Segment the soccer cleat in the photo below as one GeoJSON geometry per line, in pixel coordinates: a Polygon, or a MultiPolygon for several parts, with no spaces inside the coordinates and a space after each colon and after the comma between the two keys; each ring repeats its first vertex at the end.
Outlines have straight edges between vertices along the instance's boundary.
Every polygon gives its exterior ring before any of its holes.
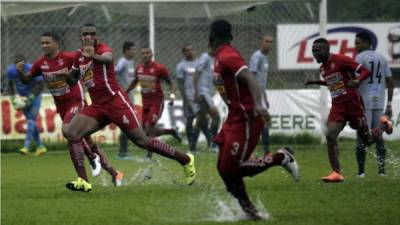
{"type": "Polygon", "coordinates": [[[113,177],[112,182],[113,182],[115,186],[120,187],[118,186],[122,186],[122,183],[124,174],[121,172],[117,170],[116,172],[117,172],[116,176],[113,177]]]}
{"type": "Polygon", "coordinates": [[[35,156],[39,156],[45,154],[47,152],[47,148],[46,147],[42,145],[43,146],[38,146],[40,147],[36,148],[35,156]]]}
{"type": "Polygon", "coordinates": [[[66,187],[71,190],[74,191],[90,192],[92,189],[92,185],[81,178],[79,177],[76,179],[78,180],[72,181],[66,184],[66,187]]]}
{"type": "Polygon", "coordinates": [[[100,156],[98,154],[94,153],[95,157],[93,160],[89,160],[91,166],[92,176],[95,177],[99,176],[100,174],[102,169],[100,161],[100,156]]]}
{"type": "Polygon", "coordinates": [[[364,178],[365,177],[365,173],[358,173],[357,176],[359,178],[364,178]]]}
{"type": "Polygon", "coordinates": [[[243,202],[239,201],[239,203],[241,206],[243,210],[246,214],[247,218],[250,220],[257,221],[264,220],[264,218],[260,216],[257,210],[252,203],[248,201],[249,202],[243,202]]]}
{"type": "Polygon", "coordinates": [[[378,175],[382,177],[386,177],[387,176],[385,172],[380,172],[378,175]]]}
{"type": "Polygon", "coordinates": [[[380,118],[380,122],[381,124],[384,129],[384,130],[387,134],[391,134],[393,131],[393,127],[392,123],[386,115],[384,115],[380,118]]]}
{"type": "Polygon", "coordinates": [[[331,174],[327,176],[322,178],[323,181],[326,182],[343,182],[344,180],[344,176],[339,173],[338,173],[334,171],[332,172],[331,173],[331,174]]]}
{"type": "Polygon", "coordinates": [[[19,149],[19,153],[22,155],[27,155],[29,151],[27,147],[23,147],[19,149]]]}
{"type": "Polygon", "coordinates": [[[284,154],[284,158],[281,165],[288,171],[296,182],[298,182],[300,179],[300,175],[299,168],[298,164],[293,155],[293,151],[288,147],[284,147],[284,148],[277,151],[279,153],[280,153],[284,154]]]}
{"type": "Polygon", "coordinates": [[[194,183],[196,175],[196,171],[194,162],[194,158],[193,154],[189,153],[187,153],[188,158],[189,156],[189,161],[186,165],[182,166],[184,167],[184,171],[186,178],[186,182],[188,185],[192,185],[194,183]]]}

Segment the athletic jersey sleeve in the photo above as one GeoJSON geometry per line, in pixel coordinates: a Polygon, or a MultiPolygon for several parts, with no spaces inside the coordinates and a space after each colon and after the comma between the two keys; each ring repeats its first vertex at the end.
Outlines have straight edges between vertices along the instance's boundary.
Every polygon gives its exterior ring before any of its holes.
{"type": "Polygon", "coordinates": [[[31,70],[30,68],[30,73],[26,74],[29,76],[38,76],[42,75],[40,65],[41,64],[40,61],[35,61],[32,65],[31,70]]]}
{"type": "Polygon", "coordinates": [[[102,45],[100,45],[100,46],[96,52],[96,54],[103,55],[101,54],[108,53],[112,53],[112,49],[108,46],[104,44],[102,45]]]}
{"type": "Polygon", "coordinates": [[[160,64],[160,73],[161,77],[165,78],[163,79],[168,79],[170,78],[170,74],[168,70],[164,65],[160,64]]]}
{"type": "Polygon", "coordinates": [[[78,50],[77,50],[75,54],[76,54],[74,58],[72,60],[73,64],[72,62],[72,69],[75,70],[79,70],[79,59],[81,55],[82,54],[80,49],[78,50]]]}
{"type": "Polygon", "coordinates": [[[352,73],[356,73],[361,67],[363,65],[355,61],[348,57],[345,56],[341,58],[342,66],[343,66],[347,69],[351,71],[352,73]]]}
{"type": "Polygon", "coordinates": [[[207,68],[208,64],[208,59],[207,55],[202,55],[197,62],[196,66],[195,70],[196,68],[196,71],[201,72],[205,70],[207,68]]]}
{"type": "Polygon", "coordinates": [[[176,78],[180,79],[184,79],[184,71],[182,67],[182,65],[180,62],[177,66],[176,71],[176,78]]]}
{"type": "Polygon", "coordinates": [[[123,60],[125,59],[121,57],[118,61],[115,68],[115,71],[117,74],[118,75],[123,71],[126,66],[127,65],[125,60],[123,60]]]}
{"type": "Polygon", "coordinates": [[[249,66],[249,70],[254,73],[256,73],[258,70],[259,65],[260,61],[260,59],[255,52],[251,57],[250,59],[249,66]]]}
{"type": "Polygon", "coordinates": [[[228,54],[220,58],[220,69],[223,70],[228,70],[226,71],[230,73],[228,74],[232,74],[236,77],[242,70],[247,68],[247,65],[246,65],[244,60],[243,59],[238,53],[234,52],[230,54],[228,54]]]}

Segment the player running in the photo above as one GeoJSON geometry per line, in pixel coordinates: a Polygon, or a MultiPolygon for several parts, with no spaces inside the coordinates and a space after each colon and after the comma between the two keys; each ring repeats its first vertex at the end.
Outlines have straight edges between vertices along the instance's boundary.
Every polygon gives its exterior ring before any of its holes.
{"type": "MultiPolygon", "coordinates": [[[[83,46],[80,50],[80,55],[75,60],[72,71],[68,76],[70,81],[76,82],[82,78],[88,89],[92,102],[90,106],[84,108],[74,117],[65,133],[68,138],[75,141],[100,129],[107,124],[113,122],[127,135],[130,140],[140,147],[177,161],[183,166],[186,177],[187,184],[191,185],[194,181],[196,174],[193,155],[180,152],[176,150],[167,144],[155,138],[148,137],[141,127],[133,107],[128,98],[127,94],[117,85],[114,69],[112,50],[109,46],[97,39],[97,27],[93,24],[84,24],[80,29],[80,36],[83,46]]],[[[77,182],[74,187],[79,190],[86,186],[86,182],[77,182]]]]}
{"type": "MultiPolygon", "coordinates": [[[[379,53],[371,49],[371,36],[366,32],[356,33],[355,46],[357,52],[356,61],[361,64],[371,72],[371,76],[360,84],[359,90],[364,102],[365,107],[364,110],[369,128],[377,127],[381,120],[386,120],[386,115],[389,119],[392,115],[392,110],[391,106],[393,94],[394,83],[391,72],[386,59],[379,53]],[[386,87],[388,88],[387,103],[385,114],[385,118],[384,115],[385,93],[386,87]]],[[[358,165],[358,177],[365,177],[365,164],[366,146],[361,140],[361,136],[357,136],[357,142],[356,153],[358,165]]],[[[378,175],[385,176],[385,159],[386,151],[383,138],[380,134],[376,143],[376,153],[378,164],[378,175]]]]}
{"type": "Polygon", "coordinates": [[[328,86],[332,100],[332,106],[329,113],[327,126],[328,130],[326,135],[328,151],[328,156],[332,170],[331,174],[321,179],[325,182],[340,182],[344,181],[344,177],[341,171],[339,160],[339,149],[337,141],[338,136],[348,121],[352,128],[356,130],[362,142],[368,146],[375,142],[377,137],[384,131],[388,133],[392,133],[392,125],[387,119],[381,121],[380,125],[372,130],[373,137],[370,133],[364,113],[364,105],[360,94],[357,88],[359,84],[370,76],[370,72],[360,64],[349,58],[343,55],[331,54],[329,44],[327,40],[323,38],[319,38],[313,42],[312,51],[314,57],[318,63],[323,63],[320,67],[320,73],[324,80],[306,80],[305,85],[315,84],[328,86]],[[356,78],[355,73],[361,74],[356,78]]]}
{"type": "Polygon", "coordinates": [[[100,148],[92,142],[90,135],[83,138],[72,140],[65,135],[65,131],[69,125],[70,122],[77,112],[83,108],[86,104],[82,87],[81,82],[74,86],[69,86],[65,78],[65,74],[70,70],[76,53],[59,51],[59,44],[60,38],[56,33],[50,32],[44,32],[41,37],[41,44],[44,55],[33,64],[31,69],[26,75],[23,70],[24,62],[19,62],[17,65],[21,81],[24,83],[28,82],[36,76],[43,74],[43,78],[46,83],[50,93],[52,94],[57,110],[60,115],[63,122],[62,129],[64,135],[67,139],[71,159],[79,178],[67,184],[67,188],[74,190],[86,191],[90,191],[92,188],[87,177],[84,165],[84,153],[87,155],[91,162],[93,176],[99,176],[102,167],[110,173],[116,186],[120,186],[122,181],[122,173],[114,169],[108,162],[100,148]],[[78,188],[74,188],[76,183],[85,183],[78,188]]]}
{"type": "MultiPolygon", "coordinates": [[[[165,81],[169,85],[170,91],[170,100],[169,105],[173,105],[175,98],[175,87],[171,79],[167,68],[162,64],[152,60],[153,55],[151,47],[143,47],[141,50],[142,58],[142,62],[136,66],[135,73],[135,78],[129,86],[126,91],[128,93],[135,88],[139,81],[141,86],[142,104],[143,108],[142,115],[142,122],[143,128],[147,135],[151,137],[156,137],[167,134],[171,135],[180,142],[181,139],[176,129],[162,129],[155,127],[162,114],[164,107],[164,95],[161,86],[161,81],[165,81]]],[[[151,158],[152,152],[148,151],[148,157],[151,158]]]]}
{"type": "Polygon", "coordinates": [[[231,24],[225,20],[216,20],[211,25],[211,32],[209,36],[210,45],[212,48],[214,56],[214,82],[218,91],[228,107],[228,115],[222,126],[221,130],[213,140],[219,145],[218,168],[219,173],[223,180],[227,189],[238,201],[243,210],[250,219],[255,220],[259,220],[263,219],[260,215],[247,194],[243,178],[247,176],[254,176],[274,166],[281,165],[289,172],[297,182],[300,178],[298,165],[289,148],[281,148],[274,154],[268,157],[256,158],[250,158],[250,157],[256,146],[265,121],[269,121],[270,117],[265,105],[262,100],[261,93],[259,86],[255,80],[253,75],[248,69],[243,59],[238,51],[230,45],[232,38],[231,29],[231,24]]]}

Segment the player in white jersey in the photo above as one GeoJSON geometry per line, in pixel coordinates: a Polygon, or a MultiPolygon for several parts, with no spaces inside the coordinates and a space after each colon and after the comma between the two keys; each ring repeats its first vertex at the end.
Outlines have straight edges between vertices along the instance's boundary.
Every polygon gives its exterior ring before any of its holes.
{"type": "MultiPolygon", "coordinates": [[[[199,122],[202,123],[207,123],[207,114],[209,114],[211,118],[211,122],[209,132],[211,139],[217,134],[219,126],[220,120],[220,116],[217,108],[212,98],[215,92],[215,88],[213,82],[213,60],[211,56],[206,52],[201,55],[197,61],[195,69],[196,69],[194,76],[195,98],[198,103],[199,101],[200,110],[197,119],[200,119],[206,122],[199,122]]],[[[211,148],[216,150],[216,144],[212,141],[211,148]]]]}
{"type": "MultiPolygon", "coordinates": [[[[267,99],[266,91],[268,79],[268,60],[267,55],[271,47],[270,47],[273,41],[272,37],[268,35],[264,35],[261,39],[260,44],[260,49],[254,52],[250,59],[249,65],[249,69],[254,75],[257,81],[260,86],[260,90],[262,90],[262,96],[264,100],[263,102],[266,104],[266,108],[269,108],[269,105],[267,99]]],[[[269,124],[266,122],[264,128],[262,132],[262,138],[263,148],[265,155],[269,155],[269,124]]]]}
{"type": "Polygon", "coordinates": [[[195,100],[195,92],[193,80],[193,76],[196,70],[196,60],[194,54],[192,45],[188,44],[185,44],[182,49],[182,53],[184,54],[184,59],[177,65],[176,74],[177,81],[178,87],[181,92],[183,100],[184,114],[186,121],[186,130],[190,151],[196,151],[197,140],[201,129],[206,137],[208,144],[210,141],[210,136],[208,133],[208,126],[206,122],[196,120],[196,130],[193,126],[193,123],[200,109],[198,104],[195,100]],[[201,124],[198,122],[204,122],[201,124]]]}
{"type": "MultiPolygon", "coordinates": [[[[379,53],[371,49],[371,43],[372,45],[371,36],[366,32],[361,32],[356,34],[355,47],[357,52],[356,61],[364,66],[372,73],[370,77],[362,82],[359,87],[359,90],[363,98],[365,109],[364,108],[369,128],[378,126],[380,118],[385,114],[386,116],[390,118],[392,114],[392,108],[391,108],[394,84],[390,70],[386,59],[379,53]],[[385,93],[386,87],[388,90],[387,101],[385,113],[384,114],[385,98],[385,93]]],[[[358,164],[358,177],[365,177],[365,163],[366,147],[358,136],[357,141],[356,153],[358,164]]],[[[386,152],[382,136],[381,135],[376,143],[376,153],[378,164],[378,174],[384,176],[385,174],[385,156],[386,152]]]]}

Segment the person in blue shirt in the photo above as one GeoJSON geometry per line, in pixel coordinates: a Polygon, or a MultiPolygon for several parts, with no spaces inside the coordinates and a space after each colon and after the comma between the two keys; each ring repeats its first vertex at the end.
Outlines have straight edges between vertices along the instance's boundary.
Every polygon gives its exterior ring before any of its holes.
{"type": "MultiPolygon", "coordinates": [[[[22,55],[16,55],[14,64],[10,65],[7,69],[8,88],[8,92],[11,96],[11,100],[12,104],[16,110],[21,110],[24,114],[26,118],[27,124],[27,128],[24,146],[18,150],[23,155],[27,155],[29,151],[29,147],[32,139],[33,138],[37,146],[35,154],[37,156],[41,155],[47,152],[47,150],[40,139],[40,133],[36,124],[36,120],[41,104],[41,93],[43,89],[43,76],[38,76],[27,85],[23,84],[20,80],[16,68],[16,63],[23,61],[25,61],[25,57],[22,55]]],[[[26,63],[24,67],[24,71],[27,72],[31,69],[31,64],[26,63]]]]}

